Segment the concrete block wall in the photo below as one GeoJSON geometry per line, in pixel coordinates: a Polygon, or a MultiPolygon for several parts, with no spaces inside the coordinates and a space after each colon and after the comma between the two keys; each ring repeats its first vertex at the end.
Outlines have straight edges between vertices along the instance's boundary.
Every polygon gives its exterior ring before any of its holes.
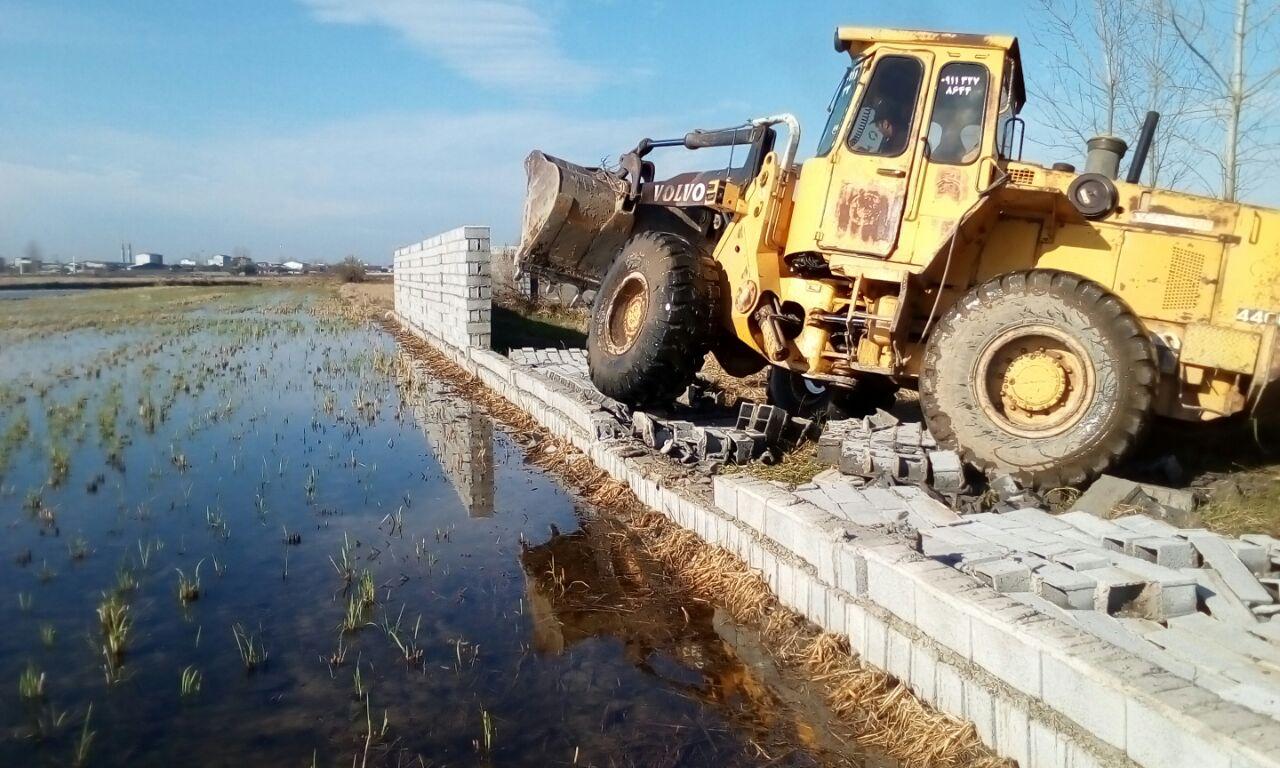
{"type": "Polygon", "coordinates": [[[395,312],[407,323],[455,347],[489,349],[491,341],[491,323],[492,301],[490,230],[488,226],[469,226],[458,228],[396,250],[394,254],[395,312]]]}

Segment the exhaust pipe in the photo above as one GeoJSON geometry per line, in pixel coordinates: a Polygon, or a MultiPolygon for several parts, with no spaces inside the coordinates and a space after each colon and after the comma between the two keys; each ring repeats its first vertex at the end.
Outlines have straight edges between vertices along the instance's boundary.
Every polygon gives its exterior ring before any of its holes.
{"type": "Polygon", "coordinates": [[[1157,111],[1148,111],[1144,120],[1132,160],[1129,167],[1125,181],[1131,184],[1140,184],[1142,174],[1151,146],[1160,116],[1157,111]]]}
{"type": "Polygon", "coordinates": [[[1120,162],[1128,148],[1126,143],[1121,139],[1113,136],[1096,136],[1086,141],[1087,150],[1085,168],[1085,173],[1097,173],[1114,180],[1118,177],[1120,162]]]}

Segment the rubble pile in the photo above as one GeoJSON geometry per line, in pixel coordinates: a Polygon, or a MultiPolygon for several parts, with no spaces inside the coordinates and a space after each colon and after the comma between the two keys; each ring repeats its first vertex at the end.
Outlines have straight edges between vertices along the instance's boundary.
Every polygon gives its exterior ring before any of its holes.
{"type": "Polygon", "coordinates": [[[941,493],[955,495],[966,490],[965,476],[961,459],[955,451],[941,449],[930,433],[918,422],[904,423],[885,410],[879,410],[865,418],[828,421],[818,442],[818,461],[838,468],[841,473],[866,478],[884,478],[903,484],[930,484],[941,493]]]}
{"type": "Polygon", "coordinates": [[[818,425],[812,420],[792,416],[779,407],[749,402],[741,403],[735,420],[723,413],[725,406],[724,394],[696,381],[679,399],[676,416],[633,410],[599,392],[590,382],[585,350],[523,349],[511,350],[512,362],[533,367],[558,387],[592,403],[612,417],[595,420],[596,436],[600,439],[633,436],[646,446],[685,464],[694,465],[711,474],[726,464],[744,465],[754,461],[775,462],[783,451],[791,450],[808,441],[817,439],[818,425]],[[681,416],[704,413],[710,417],[697,424],[681,416]]]}

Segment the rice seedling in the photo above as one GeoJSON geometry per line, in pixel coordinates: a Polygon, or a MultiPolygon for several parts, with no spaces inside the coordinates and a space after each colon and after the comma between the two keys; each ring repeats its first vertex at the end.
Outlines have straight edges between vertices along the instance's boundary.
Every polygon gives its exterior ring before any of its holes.
{"type": "Polygon", "coordinates": [[[349,596],[345,614],[341,626],[341,630],[345,633],[354,633],[367,624],[366,615],[366,606],[355,593],[349,596]]]}
{"type": "Polygon", "coordinates": [[[60,445],[52,445],[49,450],[49,475],[48,482],[51,487],[59,487],[66,479],[70,470],[70,456],[66,448],[60,445]]]}
{"type": "Polygon", "coordinates": [[[18,554],[15,559],[15,563],[20,567],[24,567],[30,564],[33,560],[33,553],[31,549],[26,549],[18,554]]]}
{"type": "Polygon", "coordinates": [[[233,633],[239,654],[246,671],[252,673],[266,663],[268,657],[268,653],[257,633],[247,631],[238,623],[233,626],[233,633]]]}
{"type": "Polygon", "coordinates": [[[371,606],[376,603],[376,589],[371,572],[367,569],[364,569],[361,574],[356,586],[356,593],[362,606],[371,606]]]}
{"type": "Polygon", "coordinates": [[[139,554],[138,561],[142,570],[148,570],[151,556],[156,549],[151,541],[145,543],[141,540],[138,540],[137,547],[139,554]]]}
{"type": "Polygon", "coordinates": [[[338,643],[336,649],[331,653],[326,662],[330,670],[331,677],[334,671],[332,670],[342,667],[345,663],[348,650],[344,642],[344,636],[340,633],[338,637],[338,643]]]}
{"type": "Polygon", "coordinates": [[[25,612],[29,612],[33,604],[33,596],[29,593],[20,592],[17,594],[20,611],[25,612]]]}
{"type": "Polygon", "coordinates": [[[346,533],[344,531],[344,541],[337,560],[331,555],[329,559],[333,567],[345,584],[351,584],[356,577],[356,571],[354,562],[351,558],[351,554],[352,548],[346,533]]]}
{"type": "Polygon", "coordinates": [[[91,701],[88,707],[80,736],[77,742],[73,759],[73,765],[79,768],[88,764],[90,749],[96,732],[90,730],[90,724],[93,706],[91,701]]]}
{"type": "Polygon", "coordinates": [[[184,605],[199,599],[201,592],[201,584],[199,572],[204,559],[197,563],[194,571],[193,576],[190,580],[181,569],[175,569],[179,575],[178,588],[178,595],[180,602],[184,605]]]}
{"type": "Polygon", "coordinates": [[[117,569],[115,591],[119,595],[126,595],[136,590],[138,583],[136,576],[132,567],[128,564],[123,564],[117,569]]]}
{"type": "Polygon", "coordinates": [[[42,645],[46,648],[52,648],[54,644],[56,636],[56,630],[53,625],[46,623],[41,625],[40,630],[40,636],[42,645]]]}
{"type": "Polygon", "coordinates": [[[180,695],[184,698],[191,697],[200,691],[202,682],[202,673],[191,665],[182,670],[180,681],[180,695]]]}
{"type": "Polygon", "coordinates": [[[484,755],[491,755],[494,735],[494,728],[492,719],[488,711],[482,707],[481,710],[481,721],[482,731],[478,746],[484,755]]]}
{"type": "Polygon", "coordinates": [[[289,546],[298,546],[301,542],[301,536],[300,532],[290,532],[286,526],[282,525],[283,538],[282,539],[283,543],[289,546]]]}
{"type": "Polygon", "coordinates": [[[86,559],[91,552],[88,541],[82,536],[76,536],[72,541],[68,543],[68,547],[70,558],[74,561],[80,561],[86,559]]]}
{"type": "Polygon", "coordinates": [[[46,675],[29,662],[21,674],[19,680],[19,696],[25,701],[35,701],[44,698],[46,675]]]}
{"type": "Polygon", "coordinates": [[[365,686],[359,664],[357,664],[353,673],[353,685],[355,698],[360,699],[366,698],[368,694],[368,690],[365,686]]]}
{"type": "Polygon", "coordinates": [[[102,651],[104,658],[104,668],[109,684],[118,681],[120,668],[123,661],[132,625],[129,605],[117,595],[106,596],[97,609],[102,640],[102,651]]]}
{"type": "Polygon", "coordinates": [[[37,575],[39,580],[43,583],[51,582],[57,576],[57,572],[52,569],[45,559],[37,575]]]}

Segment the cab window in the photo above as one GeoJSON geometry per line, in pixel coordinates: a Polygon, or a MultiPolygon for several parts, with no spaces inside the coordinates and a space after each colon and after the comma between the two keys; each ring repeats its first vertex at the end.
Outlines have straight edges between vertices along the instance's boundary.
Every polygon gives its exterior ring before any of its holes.
{"type": "Polygon", "coordinates": [[[862,154],[890,157],[899,155],[908,147],[910,131],[923,75],[923,66],[918,59],[906,56],[888,56],[879,60],[864,94],[846,144],[852,151],[862,154]]]}
{"type": "Polygon", "coordinates": [[[827,122],[819,139],[815,154],[818,157],[824,157],[829,153],[835,144],[837,135],[852,101],[854,93],[862,68],[865,58],[860,58],[852,66],[848,68],[829,106],[827,122]]]}
{"type": "Polygon", "coordinates": [[[930,162],[942,164],[963,165],[974,162],[980,154],[989,76],[985,66],[975,63],[953,62],[941,67],[938,78],[934,105],[927,136],[930,162]]]}

